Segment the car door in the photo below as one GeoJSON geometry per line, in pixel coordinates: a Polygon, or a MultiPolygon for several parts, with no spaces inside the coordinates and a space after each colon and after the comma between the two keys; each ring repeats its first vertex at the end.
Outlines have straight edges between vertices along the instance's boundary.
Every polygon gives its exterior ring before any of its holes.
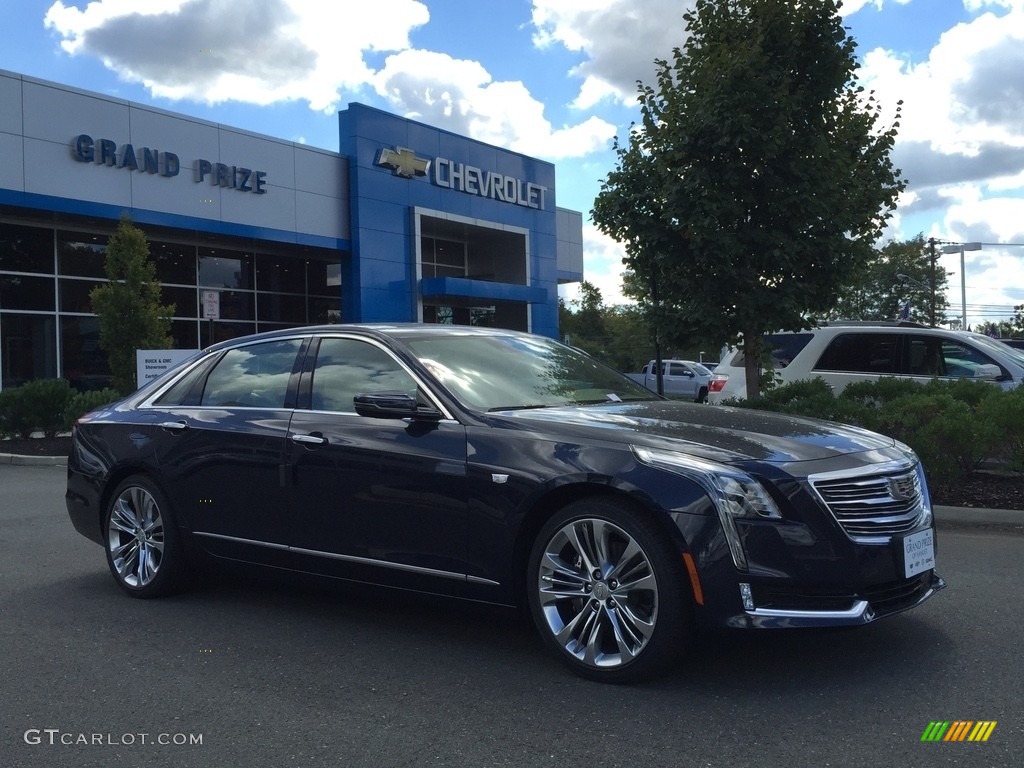
{"type": "Polygon", "coordinates": [[[690,367],[681,362],[672,362],[667,364],[667,370],[665,380],[665,394],[693,399],[696,397],[696,377],[690,367]]]}
{"type": "Polygon", "coordinates": [[[441,592],[452,579],[465,581],[466,517],[466,429],[454,420],[425,421],[366,417],[355,414],[354,395],[378,392],[401,392],[423,397],[419,380],[390,351],[375,341],[358,337],[332,336],[319,340],[314,362],[303,376],[302,391],[308,407],[296,409],[292,419],[288,448],[296,505],[293,512],[289,540],[301,568],[350,578],[425,589],[424,578],[441,592]]]}
{"type": "Polygon", "coordinates": [[[161,434],[153,449],[160,469],[162,485],[183,523],[216,555],[261,562],[283,563],[290,489],[285,485],[286,438],[307,339],[289,337],[227,349],[216,362],[185,377],[153,404],[161,413],[155,427],[161,434]]]}

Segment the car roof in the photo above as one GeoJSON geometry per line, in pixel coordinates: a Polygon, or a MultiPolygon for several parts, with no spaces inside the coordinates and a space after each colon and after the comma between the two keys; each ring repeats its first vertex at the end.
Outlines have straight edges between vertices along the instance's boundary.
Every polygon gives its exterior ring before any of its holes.
{"type": "Polygon", "coordinates": [[[319,335],[343,333],[356,333],[361,335],[405,339],[420,337],[444,335],[473,336],[530,336],[528,333],[501,328],[415,323],[358,323],[313,325],[274,330],[232,338],[207,347],[204,351],[214,351],[258,341],[270,340],[276,338],[289,338],[301,335],[319,335]]]}

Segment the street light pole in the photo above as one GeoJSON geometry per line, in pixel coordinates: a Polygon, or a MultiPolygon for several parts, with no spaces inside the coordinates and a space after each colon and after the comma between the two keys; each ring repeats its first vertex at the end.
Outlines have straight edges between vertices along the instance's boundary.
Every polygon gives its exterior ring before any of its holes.
{"type": "Polygon", "coordinates": [[[959,251],[960,255],[960,261],[962,305],[961,330],[967,330],[966,289],[965,264],[965,251],[969,251],[981,250],[982,246],[981,242],[970,242],[957,245],[949,245],[942,248],[943,253],[954,253],[959,251]]]}

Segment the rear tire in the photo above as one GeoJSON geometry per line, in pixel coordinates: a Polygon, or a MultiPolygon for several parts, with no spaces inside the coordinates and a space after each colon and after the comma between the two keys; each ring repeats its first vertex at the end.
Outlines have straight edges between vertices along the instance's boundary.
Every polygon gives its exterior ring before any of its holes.
{"type": "Polygon", "coordinates": [[[709,396],[708,389],[702,387],[699,391],[698,395],[695,402],[706,404],[709,402],[709,396]]]}
{"type": "Polygon", "coordinates": [[[539,532],[528,561],[527,586],[531,616],[545,645],[577,674],[588,679],[612,683],[632,682],[664,671],[683,654],[692,623],[692,602],[681,556],[666,534],[649,518],[630,505],[614,499],[595,498],[576,501],[556,513],[539,532]]]}
{"type": "Polygon", "coordinates": [[[115,580],[122,589],[133,597],[148,598],[166,595],[178,590],[183,585],[185,566],[182,544],[169,503],[160,489],[145,476],[139,475],[127,478],[119,484],[112,495],[104,516],[103,532],[108,565],[115,580]]]}

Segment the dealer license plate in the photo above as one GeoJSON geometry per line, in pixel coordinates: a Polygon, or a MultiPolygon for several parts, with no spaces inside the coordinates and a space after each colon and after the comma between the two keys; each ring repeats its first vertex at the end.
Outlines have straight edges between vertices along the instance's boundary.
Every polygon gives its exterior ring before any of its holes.
{"type": "Polygon", "coordinates": [[[905,537],[902,541],[904,555],[905,577],[908,578],[935,567],[934,536],[934,530],[929,529],[905,537]]]}

